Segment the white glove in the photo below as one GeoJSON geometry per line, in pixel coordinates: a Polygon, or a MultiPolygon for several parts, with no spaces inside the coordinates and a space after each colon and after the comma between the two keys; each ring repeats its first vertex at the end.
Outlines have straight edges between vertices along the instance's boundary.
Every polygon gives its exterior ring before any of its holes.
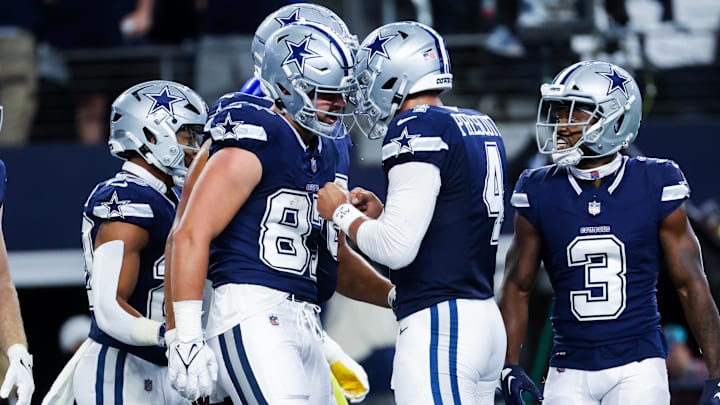
{"type": "Polygon", "coordinates": [[[17,396],[18,398],[17,405],[29,405],[35,388],[32,372],[33,362],[32,357],[23,344],[14,344],[8,350],[7,355],[10,362],[4,381],[0,389],[0,398],[8,398],[13,386],[17,386],[17,396]]]}
{"type": "Polygon", "coordinates": [[[211,395],[214,384],[217,379],[218,367],[214,354],[202,337],[185,342],[178,339],[168,351],[168,374],[172,387],[187,399],[193,401],[211,395]]]}
{"type": "Polygon", "coordinates": [[[173,306],[176,324],[175,333],[171,333],[169,339],[166,334],[168,364],[168,375],[172,387],[188,400],[193,401],[211,396],[215,381],[217,381],[218,367],[215,355],[204,340],[201,326],[202,306],[202,300],[189,300],[185,301],[174,302],[173,306]]]}
{"type": "Polygon", "coordinates": [[[362,402],[369,392],[370,388],[367,374],[361,365],[348,356],[335,341],[325,334],[324,339],[324,354],[330,366],[330,370],[338,382],[345,396],[353,403],[362,402]]]}

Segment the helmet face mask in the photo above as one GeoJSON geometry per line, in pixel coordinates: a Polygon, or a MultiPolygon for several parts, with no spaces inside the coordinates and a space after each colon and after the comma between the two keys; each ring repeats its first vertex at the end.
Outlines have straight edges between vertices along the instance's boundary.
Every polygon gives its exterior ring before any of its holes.
{"type": "Polygon", "coordinates": [[[420,23],[409,21],[387,24],[370,33],[360,45],[356,73],[360,88],[360,95],[358,105],[358,126],[363,133],[371,139],[377,139],[383,137],[387,131],[387,127],[408,95],[429,91],[443,92],[452,88],[453,76],[451,72],[449,57],[442,37],[430,27],[420,23]]]}
{"type": "Polygon", "coordinates": [[[164,80],[157,80],[138,84],[124,91],[113,103],[111,108],[109,145],[111,154],[123,160],[127,159],[127,152],[135,152],[147,162],[172,178],[179,186],[187,172],[185,151],[197,148],[197,136],[206,122],[208,111],[207,106],[200,96],[189,88],[181,84],[164,80]],[[182,130],[188,132],[183,143],[179,143],[177,133],[182,130]]]}
{"type": "Polygon", "coordinates": [[[536,123],[536,140],[540,153],[552,155],[556,164],[563,166],[574,166],[583,159],[598,158],[611,155],[629,146],[637,136],[641,118],[642,102],[638,87],[631,75],[618,66],[606,62],[586,61],[577,63],[563,70],[550,83],[541,85],[541,94],[536,123]],[[581,133],[580,139],[572,145],[567,145],[563,137],[571,134],[581,133]]]}
{"type": "Polygon", "coordinates": [[[267,95],[273,99],[278,107],[289,114],[292,119],[304,129],[321,136],[332,138],[343,138],[349,130],[344,125],[354,126],[353,113],[347,112],[348,106],[347,101],[352,100],[357,94],[357,82],[353,74],[354,56],[341,39],[325,26],[312,23],[294,23],[279,30],[268,39],[261,67],[261,80],[267,95]]]}

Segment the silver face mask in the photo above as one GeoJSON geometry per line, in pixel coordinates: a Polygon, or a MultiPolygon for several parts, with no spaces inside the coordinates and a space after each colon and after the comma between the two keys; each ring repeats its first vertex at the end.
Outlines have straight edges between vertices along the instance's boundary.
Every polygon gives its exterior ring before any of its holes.
{"type": "Polygon", "coordinates": [[[641,97],[637,84],[630,74],[618,66],[606,62],[586,61],[577,63],[561,71],[550,83],[541,85],[541,94],[536,123],[536,137],[539,153],[550,154],[557,165],[564,166],[574,166],[583,159],[608,156],[628,147],[636,138],[641,121],[642,105],[641,97]],[[575,145],[568,147],[560,147],[558,129],[563,127],[573,128],[582,128],[582,136],[575,145]],[[583,111],[588,118],[583,121],[575,121],[571,119],[577,111],[583,111]]]}
{"type": "Polygon", "coordinates": [[[172,81],[158,80],[138,84],[124,91],[113,103],[111,109],[109,147],[112,154],[121,159],[125,159],[122,154],[127,151],[134,151],[149,163],[173,178],[177,185],[187,172],[184,160],[187,147],[178,143],[177,132],[184,126],[201,129],[204,125],[208,114],[207,105],[198,94],[186,86],[172,81]]]}

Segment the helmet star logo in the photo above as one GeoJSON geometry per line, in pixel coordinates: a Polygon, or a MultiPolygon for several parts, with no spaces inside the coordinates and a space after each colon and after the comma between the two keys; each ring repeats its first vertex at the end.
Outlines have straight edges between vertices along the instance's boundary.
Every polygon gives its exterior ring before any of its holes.
{"type": "Polygon", "coordinates": [[[215,126],[219,128],[223,131],[223,135],[227,138],[228,136],[233,137],[238,126],[244,122],[242,121],[233,121],[230,112],[228,112],[223,122],[217,123],[215,126]]]}
{"type": "Polygon", "coordinates": [[[112,195],[110,200],[106,202],[100,202],[104,207],[108,209],[107,218],[118,218],[116,217],[124,218],[124,215],[121,210],[121,207],[129,203],[131,200],[123,200],[119,201],[116,190],[112,195]]]}
{"type": "Polygon", "coordinates": [[[299,19],[299,13],[300,9],[296,8],[291,14],[286,17],[279,17],[273,18],[281,25],[279,26],[284,27],[287,25],[297,22],[299,19]]]}
{"type": "Polygon", "coordinates": [[[630,83],[630,79],[622,75],[612,66],[610,73],[598,72],[598,73],[610,81],[609,87],[607,92],[607,96],[608,95],[615,91],[621,91],[625,97],[628,97],[627,84],[630,83]]]}
{"type": "Polygon", "coordinates": [[[369,52],[368,61],[372,61],[373,58],[376,54],[389,60],[390,58],[385,47],[387,42],[397,36],[397,34],[387,36],[383,36],[380,33],[373,41],[361,48],[369,52]]]}
{"type": "Polygon", "coordinates": [[[147,93],[143,94],[154,102],[148,114],[146,115],[151,115],[160,110],[166,111],[170,116],[174,116],[173,104],[183,101],[187,101],[186,97],[180,97],[170,94],[169,86],[166,85],[160,93],[156,94],[147,93]]]}
{"type": "Polygon", "coordinates": [[[316,58],[322,56],[308,48],[309,42],[312,39],[311,36],[306,36],[303,40],[298,43],[294,43],[288,40],[285,42],[288,48],[289,53],[283,61],[282,66],[292,63],[294,63],[301,73],[304,73],[305,63],[307,59],[316,58]]]}
{"type": "Polygon", "coordinates": [[[390,140],[393,143],[397,145],[396,157],[401,154],[405,152],[409,152],[412,154],[414,154],[412,143],[414,139],[420,136],[420,134],[409,134],[408,127],[405,127],[399,136],[390,140]]]}

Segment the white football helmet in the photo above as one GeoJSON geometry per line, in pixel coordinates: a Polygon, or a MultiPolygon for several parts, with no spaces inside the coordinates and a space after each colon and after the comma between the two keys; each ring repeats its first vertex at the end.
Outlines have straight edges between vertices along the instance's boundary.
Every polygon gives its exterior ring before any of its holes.
{"type": "Polygon", "coordinates": [[[275,102],[276,106],[289,114],[302,127],[318,135],[336,139],[344,137],[347,133],[343,124],[352,124],[353,112],[345,113],[346,101],[355,96],[358,88],[353,72],[354,55],[341,39],[332,31],[325,26],[309,22],[298,22],[281,28],[270,36],[265,45],[265,52],[261,66],[261,80],[267,95],[275,102]],[[335,111],[319,110],[316,106],[320,94],[330,94],[342,97],[342,108],[335,111]],[[318,114],[331,117],[332,123],[327,123],[319,118],[318,114]]]}
{"type": "Polygon", "coordinates": [[[453,77],[449,58],[443,38],[433,29],[419,22],[407,21],[386,24],[371,32],[363,41],[357,54],[356,74],[360,87],[360,97],[358,109],[358,117],[361,131],[372,140],[384,137],[389,123],[408,95],[433,90],[443,92],[452,88],[453,77]]]}
{"type": "Polygon", "coordinates": [[[255,31],[251,49],[255,67],[255,76],[259,78],[262,62],[265,52],[264,48],[268,38],[279,29],[296,22],[310,22],[324,25],[340,37],[354,54],[358,47],[358,39],[356,35],[351,34],[346,24],[338,15],[328,8],[316,4],[302,3],[297,3],[284,6],[267,16],[255,31]]]}
{"type": "Polygon", "coordinates": [[[187,86],[167,80],[156,80],[137,84],[124,91],[111,105],[109,148],[112,155],[127,161],[127,151],[133,151],[164,173],[173,177],[176,185],[181,185],[187,170],[184,163],[185,151],[188,147],[178,144],[176,134],[180,129],[185,129],[195,134],[200,134],[207,118],[209,108],[198,94],[187,86]]]}
{"type": "Polygon", "coordinates": [[[637,83],[629,73],[621,67],[607,62],[593,61],[582,61],[563,69],[552,81],[541,86],[541,94],[536,125],[536,136],[539,152],[552,155],[554,162],[561,166],[574,166],[584,158],[596,158],[610,155],[629,146],[637,136],[642,114],[642,99],[637,83]],[[573,147],[558,149],[558,128],[563,126],[570,127],[582,127],[582,137],[573,147]],[[571,118],[573,111],[582,110],[588,114],[589,119],[582,122],[573,122],[559,119],[559,112],[562,108],[571,118]]]}

